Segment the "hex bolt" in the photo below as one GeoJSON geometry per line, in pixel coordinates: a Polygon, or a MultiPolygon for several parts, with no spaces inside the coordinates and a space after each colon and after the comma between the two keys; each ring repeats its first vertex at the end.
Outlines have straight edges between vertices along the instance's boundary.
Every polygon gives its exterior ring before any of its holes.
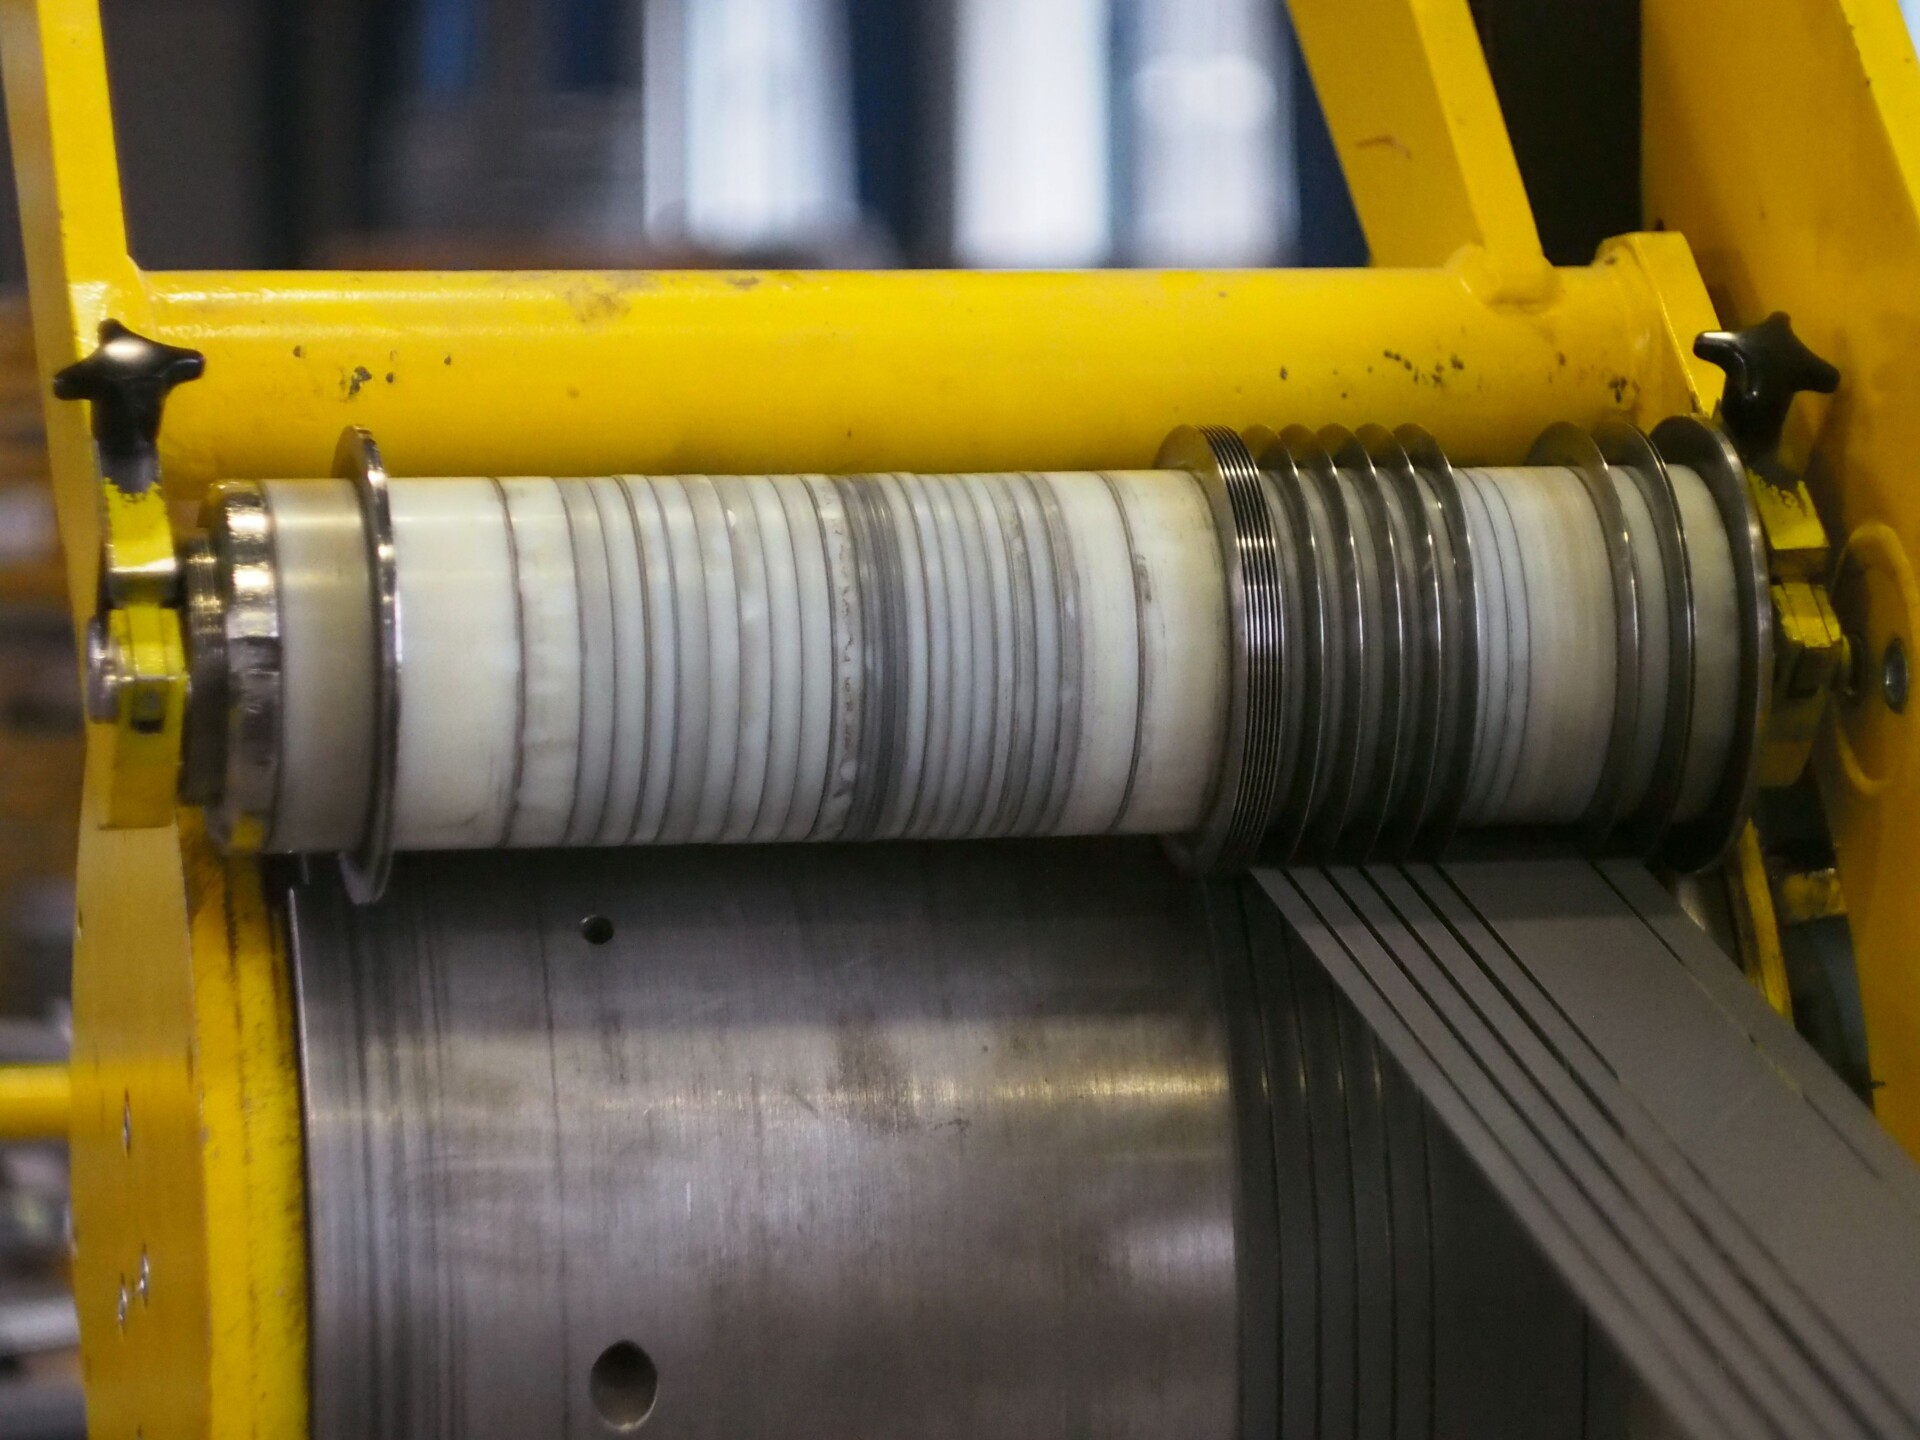
{"type": "Polygon", "coordinates": [[[125,678],[117,646],[110,635],[105,612],[93,615],[86,628],[85,663],[85,707],[88,720],[109,725],[117,718],[119,692],[125,678]]]}
{"type": "Polygon", "coordinates": [[[1905,711],[1910,691],[1910,668],[1903,642],[1896,636],[1889,640],[1883,655],[1881,670],[1881,691],[1888,708],[1897,714],[1905,711]]]}
{"type": "Polygon", "coordinates": [[[1862,636],[1853,630],[1846,630],[1842,637],[1840,662],[1835,667],[1833,679],[1834,688],[1839,698],[1850,704],[1856,704],[1864,698],[1866,693],[1869,650],[1862,636]]]}

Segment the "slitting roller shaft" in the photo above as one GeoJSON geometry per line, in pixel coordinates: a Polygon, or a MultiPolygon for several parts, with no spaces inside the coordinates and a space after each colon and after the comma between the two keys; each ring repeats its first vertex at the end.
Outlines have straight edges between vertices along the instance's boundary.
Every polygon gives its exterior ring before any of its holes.
{"type": "Polygon", "coordinates": [[[1293,431],[1251,453],[1236,436],[1186,431],[1154,470],[1074,473],[382,479],[377,512],[347,479],[229,484],[217,492],[206,553],[194,563],[196,786],[235,839],[279,852],[354,851],[377,824],[389,849],[1142,833],[1180,836],[1201,864],[1232,863],[1262,844],[1315,855],[1406,850],[1457,825],[1580,826],[1600,838],[1657,809],[1657,829],[1702,817],[1723,789],[1739,715],[1741,547],[1708,481],[1688,465],[1574,463],[1452,470],[1437,453],[1293,431]],[[382,554],[390,555],[391,640],[379,634],[382,554]]]}

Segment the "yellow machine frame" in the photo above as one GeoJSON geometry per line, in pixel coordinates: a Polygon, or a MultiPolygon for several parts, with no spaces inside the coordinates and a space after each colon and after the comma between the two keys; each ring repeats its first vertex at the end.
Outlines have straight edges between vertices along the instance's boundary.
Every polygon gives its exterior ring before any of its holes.
{"type": "MultiPolygon", "coordinates": [[[[169,273],[142,271],[128,255],[97,0],[0,0],[0,36],[42,379],[91,351],[103,318],[206,353],[207,375],[173,400],[162,439],[167,502],[189,505],[216,478],[322,475],[343,424],[371,426],[396,474],[1050,468],[1145,465],[1174,424],[1418,422],[1464,460],[1517,460],[1544,424],[1711,410],[1720,377],[1690,355],[1695,333],[1782,307],[1847,376],[1836,401],[1806,408],[1790,440],[1837,501],[1848,555],[1869,577],[1868,645],[1916,634],[1920,595],[1907,554],[1920,540],[1920,416],[1908,372],[1920,313],[1920,76],[1892,0],[1648,0],[1644,19],[1647,211],[1666,225],[1608,243],[1591,266],[1551,268],[1544,256],[1465,0],[1294,0],[1292,11],[1376,260],[1373,270],[1058,274],[849,273],[169,273]]],[[[155,1440],[304,1434],[307,1410],[304,1220],[296,1054],[288,976],[254,863],[219,857],[190,815],[171,812],[171,731],[141,750],[121,725],[95,724],[78,863],[71,1114],[78,1292],[92,1433],[155,1440]]],[[[1920,1153],[1920,992],[1910,937],[1920,930],[1920,889],[1909,882],[1920,774],[1911,722],[1864,704],[1827,732],[1820,760],[1854,926],[1882,1119],[1920,1153]]],[[[81,406],[49,403],[47,428],[76,619],[93,614],[103,549],[117,566],[171,545],[166,504],[105,500],[81,406]]],[[[126,608],[144,680],[178,700],[177,640],[135,594],[126,608]]],[[[0,1129],[47,1126],[65,1098],[54,1079],[0,1103],[0,1129]]]]}

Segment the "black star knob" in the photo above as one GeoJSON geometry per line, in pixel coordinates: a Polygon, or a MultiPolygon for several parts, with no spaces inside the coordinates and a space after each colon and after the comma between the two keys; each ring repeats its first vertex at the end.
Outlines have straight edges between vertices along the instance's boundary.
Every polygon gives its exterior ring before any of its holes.
{"type": "Polygon", "coordinates": [[[167,397],[177,385],[201,377],[205,367],[205,357],[198,351],[163,344],[135,333],[116,320],[108,319],[99,326],[99,347],[84,359],[64,368],[54,377],[53,392],[58,399],[92,402],[92,430],[103,476],[130,496],[144,493],[158,478],[157,438],[167,397]]]}
{"type": "Polygon", "coordinates": [[[1840,382],[1840,371],[1810,350],[1793,332],[1788,315],[1776,311],[1760,324],[1741,331],[1705,331],[1695,339],[1694,354],[1723,369],[1728,377],[1720,408],[1720,419],[1743,457],[1757,470],[1775,456],[1792,400],[1801,391],[1832,393],[1840,382]]]}

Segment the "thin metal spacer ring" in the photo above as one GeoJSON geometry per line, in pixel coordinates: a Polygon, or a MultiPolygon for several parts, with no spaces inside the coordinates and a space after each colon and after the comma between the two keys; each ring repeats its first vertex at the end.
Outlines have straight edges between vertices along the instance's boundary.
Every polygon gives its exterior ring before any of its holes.
{"type": "Polygon", "coordinates": [[[1624,421],[1608,421],[1593,428],[1593,438],[1609,465],[1628,469],[1653,518],[1665,584],[1668,639],[1668,687],[1658,754],[1641,803],[1623,821],[1618,836],[1623,849],[1644,856],[1654,852],[1673,821],[1692,724],[1692,683],[1695,641],[1692,572],[1672,482],[1660,457],[1643,431],[1624,421]]]}
{"type": "Polygon", "coordinates": [[[376,902],[385,890],[391,872],[399,723],[401,654],[396,562],[388,476],[374,437],[363,427],[347,427],[340,437],[334,460],[334,475],[354,482],[366,540],[376,650],[369,800],[366,827],[359,846],[340,856],[341,871],[349,897],[358,905],[376,902]]]}
{"type": "Polygon", "coordinates": [[[1745,465],[1723,430],[1691,416],[1675,416],[1664,421],[1651,432],[1650,441],[1665,464],[1690,466],[1702,478],[1714,499],[1732,551],[1741,642],[1735,724],[1725,770],[1706,811],[1694,820],[1677,822],[1664,842],[1661,859],[1679,871],[1694,871],[1713,864],[1728,852],[1744,827],[1757,793],[1759,741],[1768,720],[1773,663],[1770,582],[1765,542],[1749,490],[1745,465]]]}
{"type": "Polygon", "coordinates": [[[1212,803],[1199,831],[1175,845],[1184,862],[1202,872],[1228,872],[1242,868],[1254,858],[1278,786],[1286,638],[1275,535],[1259,469],[1240,437],[1223,427],[1183,428],[1170,435],[1159,454],[1158,466],[1188,470],[1200,481],[1215,519],[1226,575],[1233,661],[1228,726],[1212,803]]]}

